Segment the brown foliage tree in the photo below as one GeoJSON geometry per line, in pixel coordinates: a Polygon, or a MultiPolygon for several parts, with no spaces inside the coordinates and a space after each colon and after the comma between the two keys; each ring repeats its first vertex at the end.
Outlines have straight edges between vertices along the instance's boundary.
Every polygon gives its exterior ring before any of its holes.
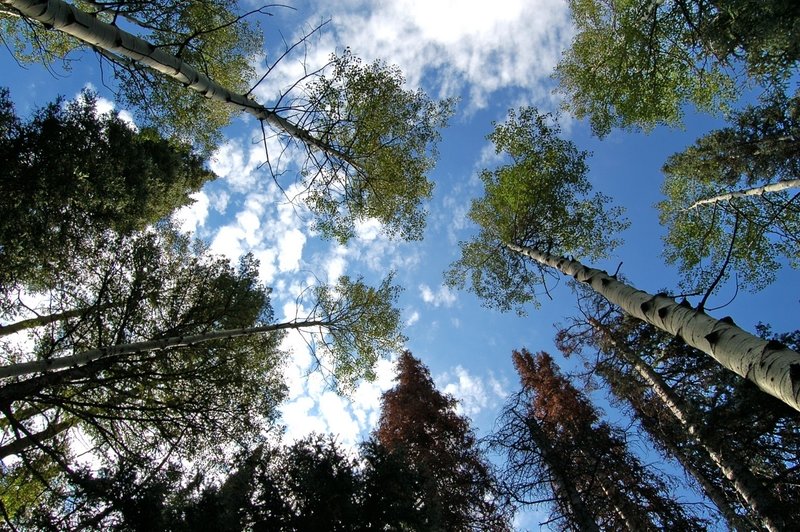
{"type": "Polygon", "coordinates": [[[551,356],[543,352],[533,355],[524,349],[513,353],[514,363],[522,382],[522,393],[504,412],[500,429],[493,437],[493,447],[504,450],[508,459],[503,475],[504,489],[512,491],[507,495],[525,504],[540,502],[525,497],[531,493],[547,491],[546,483],[552,486],[555,519],[563,518],[561,528],[567,530],[657,530],[666,529],[697,530],[703,528],[699,520],[686,514],[670,494],[665,480],[645,467],[629,450],[623,434],[602,420],[598,411],[584,394],[577,390],[561,372],[551,356]],[[526,480],[521,473],[531,476],[526,480]]]}
{"type": "Polygon", "coordinates": [[[426,510],[426,530],[508,530],[509,526],[507,518],[496,501],[495,484],[492,473],[478,446],[467,419],[455,413],[456,400],[436,390],[428,369],[407,350],[400,355],[397,364],[397,385],[383,394],[381,418],[376,433],[377,442],[390,453],[401,453],[422,480],[418,496],[418,505],[426,510]]]}

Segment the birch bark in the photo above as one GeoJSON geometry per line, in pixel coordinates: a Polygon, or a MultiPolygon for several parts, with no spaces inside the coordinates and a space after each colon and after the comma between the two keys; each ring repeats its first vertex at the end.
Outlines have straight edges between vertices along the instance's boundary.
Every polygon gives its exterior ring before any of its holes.
{"type": "Polygon", "coordinates": [[[714,204],[719,202],[728,201],[734,198],[752,196],[761,196],[765,194],[795,188],[800,188],[800,179],[794,179],[790,180],[783,180],[778,182],[763,186],[740,190],[696,201],[689,207],[685,210],[691,210],[703,205],[714,204]]]}
{"type": "Polygon", "coordinates": [[[771,532],[776,532],[784,529],[783,521],[774,509],[779,507],[779,505],[748,468],[727,453],[718,442],[705,436],[697,425],[698,415],[690,406],[682,402],[674,391],[651,366],[630,350],[616,342],[607,329],[595,320],[590,318],[590,323],[605,337],[651,388],[664,405],[685,430],[706,453],[715,465],[730,482],[745,502],[754,516],[759,521],[771,532]]]}
{"type": "Polygon", "coordinates": [[[629,314],[675,336],[679,336],[689,345],[711,356],[726,368],[753,382],[763,391],[781,400],[800,412],[800,354],[777,342],[760,339],[736,326],[730,318],[716,319],[664,295],[653,295],[616,280],[605,272],[584,265],[577,261],[513,244],[505,244],[508,249],[530,258],[540,264],[554,268],[587,285],[629,314]]]}
{"type": "Polygon", "coordinates": [[[334,158],[342,160],[355,168],[360,168],[347,154],[315,137],[308,131],[289,121],[246,95],[233,92],[222,86],[179,58],[116,26],[104,22],[61,0],[0,0],[0,4],[13,8],[26,18],[37,21],[49,28],[63,32],[93,47],[114,56],[131,59],[177,81],[209,99],[221,102],[240,111],[244,111],[268,123],[277,129],[334,158]]]}
{"type": "Polygon", "coordinates": [[[228,339],[281,330],[309,327],[323,327],[331,325],[330,321],[299,321],[247,328],[223,330],[188,336],[179,336],[160,339],[109,346],[101,348],[89,350],[73,355],[45,360],[38,360],[8,365],[0,367],[0,378],[21,376],[36,373],[41,373],[85,365],[95,361],[111,357],[151,351],[159,351],[174,347],[185,347],[220,339],[228,339]]]}

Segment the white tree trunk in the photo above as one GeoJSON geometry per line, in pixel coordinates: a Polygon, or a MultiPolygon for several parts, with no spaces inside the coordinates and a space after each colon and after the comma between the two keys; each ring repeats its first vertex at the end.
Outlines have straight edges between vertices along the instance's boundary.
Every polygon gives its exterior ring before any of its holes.
{"type": "Polygon", "coordinates": [[[100,311],[110,309],[116,305],[110,304],[100,305],[100,306],[77,309],[70,310],[54,314],[38,316],[34,318],[30,318],[6,325],[0,325],[0,336],[9,335],[27,329],[43,326],[52,323],[72,318],[80,317],[94,310],[100,311]]]}
{"type": "Polygon", "coordinates": [[[767,193],[780,191],[793,188],[800,188],[800,179],[782,180],[768,185],[735,191],[704,199],[697,201],[685,210],[691,210],[703,205],[712,204],[725,201],[729,201],[734,198],[750,196],[761,196],[767,193]]]}
{"type": "Polygon", "coordinates": [[[627,362],[631,364],[660,400],[686,431],[705,452],[746,503],[756,520],[760,521],[770,532],[777,532],[784,529],[779,516],[774,515],[777,503],[768,491],[764,490],[761,484],[748,468],[735,458],[728,455],[722,448],[719,442],[704,436],[697,425],[699,419],[696,410],[682,402],[674,391],[649,364],[645,363],[639,356],[626,347],[617,343],[606,328],[593,319],[589,319],[593,326],[606,337],[627,362]]]}
{"type": "Polygon", "coordinates": [[[315,137],[308,131],[290,122],[272,110],[260,104],[248,96],[233,92],[210,79],[191,65],[138,37],[80,10],[61,0],[0,0],[3,5],[13,8],[26,18],[37,21],[44,25],[72,36],[90,46],[116,56],[131,59],[179,82],[209,99],[221,102],[238,110],[247,112],[273,126],[277,129],[305,143],[309,146],[357,167],[346,154],[315,137]]]}
{"type": "Polygon", "coordinates": [[[20,376],[37,373],[41,373],[85,365],[94,361],[110,357],[146,352],[159,351],[175,347],[186,347],[218,339],[227,339],[281,330],[309,327],[325,327],[331,323],[320,321],[299,321],[255,327],[215,331],[191,336],[178,336],[126,344],[115,345],[89,350],[69,356],[0,366],[0,378],[20,376]]]}
{"type": "Polygon", "coordinates": [[[730,318],[716,319],[685,304],[679,304],[673,299],[664,295],[653,295],[618,281],[603,271],[587,267],[577,261],[512,244],[505,244],[508,248],[546,266],[552,267],[587,285],[629,314],[673,335],[681,337],[687,344],[711,356],[726,368],[753,382],[762,390],[800,411],[800,354],[777,342],[764,340],[748,333],[735,325],[730,318]]]}

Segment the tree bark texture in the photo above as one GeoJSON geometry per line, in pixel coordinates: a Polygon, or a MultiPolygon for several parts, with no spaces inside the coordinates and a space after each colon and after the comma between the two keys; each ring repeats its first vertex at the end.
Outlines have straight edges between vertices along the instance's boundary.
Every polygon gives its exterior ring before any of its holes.
{"type": "Polygon", "coordinates": [[[750,188],[723,194],[697,201],[690,206],[687,210],[691,210],[703,205],[712,204],[725,201],[729,201],[735,198],[751,196],[761,196],[765,194],[794,188],[800,188],[800,179],[794,179],[790,180],[785,180],[759,187],[750,188]]]}
{"type": "Polygon", "coordinates": [[[17,10],[22,16],[69,35],[95,48],[118,57],[124,57],[146,66],[177,81],[207,98],[223,103],[238,110],[247,112],[290,136],[302,141],[309,146],[357,167],[348,155],[315,137],[308,131],[294,124],[246,95],[236,93],[219,84],[179,58],[116,26],[106,23],[87,13],[61,0],[0,0],[2,4],[17,10]]]}
{"type": "Polygon", "coordinates": [[[170,348],[190,346],[214,340],[227,339],[282,330],[310,327],[323,327],[331,324],[323,321],[299,321],[246,328],[215,331],[202,334],[187,336],[177,336],[139,342],[109,346],[85,351],[73,355],[56,358],[32,361],[8,365],[0,367],[0,378],[11,377],[47,372],[86,365],[94,361],[111,357],[151,351],[160,351],[170,348]]]}
{"type": "Polygon", "coordinates": [[[753,335],[736,326],[730,317],[716,319],[686,304],[680,304],[666,295],[653,295],[621,282],[603,271],[588,267],[577,261],[513,244],[505,244],[509,249],[528,257],[540,264],[554,268],[587,285],[629,314],[673,335],[681,337],[687,344],[711,356],[726,368],[753,382],[762,390],[800,411],[800,354],[777,342],[764,340],[753,335]]]}
{"type": "Polygon", "coordinates": [[[736,491],[743,499],[755,518],[759,521],[771,532],[775,532],[785,529],[779,512],[779,504],[747,467],[724,450],[720,442],[704,433],[697,425],[699,419],[696,411],[680,399],[674,391],[649,364],[645,363],[638,355],[617,342],[606,328],[595,320],[591,319],[592,325],[603,334],[627,362],[631,364],[640,376],[654,392],[662,403],[690,436],[706,453],[725,478],[729,480],[736,491]]]}

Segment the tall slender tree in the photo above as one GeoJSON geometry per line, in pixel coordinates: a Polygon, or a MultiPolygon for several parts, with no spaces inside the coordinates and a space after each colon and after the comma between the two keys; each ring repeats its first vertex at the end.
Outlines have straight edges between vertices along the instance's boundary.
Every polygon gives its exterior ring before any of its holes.
{"type": "Polygon", "coordinates": [[[430,530],[506,530],[509,525],[496,497],[495,484],[489,464],[480,451],[467,419],[457,414],[455,399],[437,391],[427,368],[407,350],[401,354],[397,363],[397,385],[383,394],[381,416],[375,434],[377,442],[390,453],[399,453],[410,465],[422,483],[416,496],[426,518],[424,528],[430,530]]]}
{"type": "Polygon", "coordinates": [[[504,451],[508,458],[505,478],[510,481],[505,484],[517,497],[524,498],[531,488],[550,478],[557,517],[566,518],[563,529],[594,530],[600,529],[619,530],[701,529],[701,523],[695,518],[687,516],[669,492],[666,483],[631,454],[622,435],[600,419],[599,414],[586,397],[573,387],[568,378],[564,377],[551,357],[545,353],[535,355],[523,350],[513,354],[514,362],[522,383],[521,401],[514,399],[503,414],[500,431],[492,437],[493,444],[504,451]]]}
{"type": "Polygon", "coordinates": [[[514,162],[493,172],[483,171],[485,197],[473,201],[469,216],[480,226],[480,231],[471,241],[461,243],[462,256],[445,275],[449,284],[462,287],[466,284],[489,305],[505,310],[515,308],[523,312],[523,304],[536,302],[536,293],[544,285],[548,272],[560,272],[589,287],[629,314],[683,340],[688,344],[709,355],[726,368],[754,382],[758,387],[800,411],[800,354],[778,342],[764,340],[746,332],[734,324],[732,318],[718,320],[686,302],[679,303],[663,294],[652,295],[620,281],[614,276],[584,265],[568,255],[596,257],[608,252],[614,243],[614,234],[623,224],[614,210],[605,210],[605,199],[600,196],[587,197],[590,189],[585,173],[585,165],[575,166],[576,151],[573,145],[556,137],[557,130],[545,125],[543,117],[528,111],[536,120],[517,121],[513,115],[507,124],[499,126],[492,136],[498,151],[505,151],[514,162]]]}
{"type": "MultiPolygon", "coordinates": [[[[309,83],[296,82],[305,93],[282,95],[273,107],[254,101],[251,93],[214,77],[212,68],[225,70],[227,62],[212,51],[197,64],[181,55],[194,44],[202,51],[207,38],[213,47],[216,32],[241,24],[244,18],[220,15],[230,23],[205,22],[202,16],[188,19],[195,24],[176,34],[169,22],[166,27],[151,24],[135,25],[130,33],[113,22],[113,7],[92,14],[59,0],[3,0],[7,10],[34,25],[44,24],[66,34],[99,51],[105,58],[134,71],[133,81],[171,78],[164,92],[146,96],[142,100],[157,107],[166,103],[177,106],[181,112],[171,125],[194,114],[180,105],[181,97],[193,91],[229,109],[248,112],[277,131],[282,138],[300,143],[307,151],[300,173],[308,205],[321,216],[320,229],[343,240],[352,235],[353,227],[340,224],[370,217],[379,219],[389,233],[408,238],[421,238],[424,218],[422,202],[430,196],[432,186],[425,176],[433,164],[439,128],[443,127],[451,111],[452,101],[433,102],[424,93],[404,90],[401,72],[380,62],[365,66],[347,51],[331,59],[331,74],[322,73],[309,83]],[[147,29],[166,41],[164,46],[157,40],[148,40],[147,29]]],[[[207,138],[217,130],[200,130],[207,138]]],[[[197,5],[210,4],[221,10],[212,0],[207,0],[197,5]]],[[[160,7],[158,2],[149,11],[157,14],[160,7]]],[[[234,47],[240,46],[233,34],[234,47]]]]}
{"type": "MultiPolygon", "coordinates": [[[[399,312],[392,306],[398,290],[388,280],[376,289],[343,277],[336,286],[318,288],[308,317],[276,324],[269,305],[269,291],[258,282],[257,263],[246,256],[237,270],[225,259],[198,252],[189,239],[165,224],[152,230],[123,237],[106,234],[99,236],[92,254],[64,274],[42,305],[49,305],[53,320],[35,320],[37,327],[17,328],[15,335],[27,334],[35,346],[33,351],[7,350],[0,396],[2,450],[21,457],[42,452],[70,478],[76,473],[71,455],[63,450],[63,442],[81,438],[94,454],[111,461],[123,456],[136,461],[159,460],[165,453],[188,458],[210,457],[234,444],[248,446],[271,424],[284,390],[279,369],[283,356],[278,347],[283,331],[294,328],[311,334],[319,361],[331,370],[334,381],[344,388],[357,379],[369,375],[376,359],[397,347],[403,339],[399,332],[399,312]],[[74,308],[86,310],[82,313],[68,313],[74,308]]],[[[13,348],[12,335],[6,335],[6,347],[13,348]]]]}
{"type": "Polygon", "coordinates": [[[584,317],[572,319],[569,326],[558,331],[557,342],[566,355],[588,346],[604,354],[591,364],[616,396],[625,400],[655,441],[665,450],[681,461],[727,518],[731,527],[736,529],[763,528],[774,530],[784,529],[791,511],[786,497],[792,488],[780,485],[783,478],[791,484],[791,452],[796,440],[779,419],[796,417],[796,412],[757,390],[743,380],[722,370],[700,353],[649,325],[624,315],[597,295],[586,294],[581,306],[584,317]],[[746,407],[739,405],[737,419],[731,418],[718,427],[714,422],[717,413],[732,407],[733,398],[742,393],[736,389],[750,388],[754,394],[746,407]],[[740,514],[744,514],[751,524],[745,525],[740,514]],[[740,431],[749,434],[743,438],[740,431]]]}
{"type": "Polygon", "coordinates": [[[792,97],[772,96],[769,100],[734,115],[731,126],[708,133],[685,150],[670,157],[664,167],[665,179],[663,187],[666,199],[658,204],[662,222],[667,228],[665,257],[669,263],[678,263],[688,292],[713,288],[712,281],[736,271],[743,285],[757,290],[772,282],[784,258],[794,267],[800,266],[800,196],[796,189],[800,183],[800,98],[797,94],[792,97]]]}

